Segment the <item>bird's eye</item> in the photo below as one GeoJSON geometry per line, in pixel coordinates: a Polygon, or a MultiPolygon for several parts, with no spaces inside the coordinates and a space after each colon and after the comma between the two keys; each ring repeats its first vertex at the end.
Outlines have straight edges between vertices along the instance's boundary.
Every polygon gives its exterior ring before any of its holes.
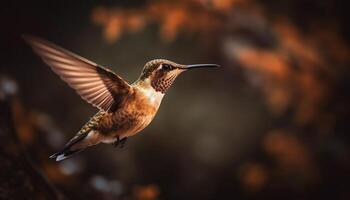
{"type": "Polygon", "coordinates": [[[167,70],[167,71],[172,69],[172,66],[168,64],[162,64],[162,68],[163,70],[167,70]]]}

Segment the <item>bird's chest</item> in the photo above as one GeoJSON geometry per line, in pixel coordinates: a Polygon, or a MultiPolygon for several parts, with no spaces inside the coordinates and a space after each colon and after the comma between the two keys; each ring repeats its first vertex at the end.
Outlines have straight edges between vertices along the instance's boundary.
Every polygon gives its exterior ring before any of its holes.
{"type": "Polygon", "coordinates": [[[133,135],[142,130],[150,124],[157,112],[160,104],[160,100],[155,97],[151,97],[151,98],[143,96],[142,95],[139,99],[135,100],[134,104],[127,112],[130,117],[129,116],[130,122],[130,126],[128,130],[124,135],[129,136],[133,135]]]}
{"type": "Polygon", "coordinates": [[[132,101],[127,103],[115,113],[112,113],[107,116],[100,122],[100,126],[99,130],[103,135],[117,136],[128,137],[133,135],[140,131],[150,124],[154,117],[158,109],[159,105],[155,105],[151,103],[149,99],[145,98],[145,95],[140,97],[135,97],[132,101]]]}

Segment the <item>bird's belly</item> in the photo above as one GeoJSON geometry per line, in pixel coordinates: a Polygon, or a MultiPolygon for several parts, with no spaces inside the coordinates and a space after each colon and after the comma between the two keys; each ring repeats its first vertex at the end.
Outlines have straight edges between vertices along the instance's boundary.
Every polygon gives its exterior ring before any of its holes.
{"type": "Polygon", "coordinates": [[[137,120],[137,121],[134,126],[130,127],[129,129],[124,131],[124,132],[117,134],[120,135],[122,137],[129,137],[134,135],[141,131],[146,127],[149,125],[152,120],[154,116],[152,115],[148,116],[145,116],[137,120]]]}
{"type": "MultiPolygon", "coordinates": [[[[122,117],[118,117],[120,118],[114,123],[109,125],[108,127],[102,128],[99,131],[103,136],[102,142],[107,143],[112,143],[117,140],[118,135],[120,139],[132,136],[136,134],[142,130],[147,126],[148,126],[153,119],[154,115],[155,114],[149,114],[147,115],[143,114],[135,115],[134,113],[131,115],[126,115],[122,117]]],[[[112,118],[111,122],[115,121],[112,118]]]]}
{"type": "Polygon", "coordinates": [[[115,138],[120,138],[129,137],[134,135],[142,130],[147,126],[148,126],[153,119],[159,107],[160,102],[155,104],[150,102],[148,98],[146,98],[144,94],[140,95],[142,93],[137,93],[135,99],[134,99],[126,104],[124,106],[114,113],[109,114],[104,118],[100,124],[99,131],[106,137],[109,142],[115,141],[115,138]]]}
{"type": "Polygon", "coordinates": [[[137,129],[136,129],[134,134],[135,134],[141,131],[145,128],[150,124],[154,117],[154,115],[150,116],[148,116],[144,118],[137,129]]]}

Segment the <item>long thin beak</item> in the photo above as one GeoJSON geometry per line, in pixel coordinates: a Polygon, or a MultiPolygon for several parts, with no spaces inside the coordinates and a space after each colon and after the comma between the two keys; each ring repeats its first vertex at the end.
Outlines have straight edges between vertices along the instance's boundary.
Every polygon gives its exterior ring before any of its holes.
{"type": "Polygon", "coordinates": [[[220,66],[216,64],[195,64],[193,65],[188,65],[184,68],[187,69],[203,68],[216,68],[220,66]]]}

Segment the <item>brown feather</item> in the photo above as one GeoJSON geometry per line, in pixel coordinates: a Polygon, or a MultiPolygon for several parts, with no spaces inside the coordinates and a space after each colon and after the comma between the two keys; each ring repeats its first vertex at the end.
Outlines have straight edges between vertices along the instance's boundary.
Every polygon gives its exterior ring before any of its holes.
{"type": "Polygon", "coordinates": [[[26,36],[23,38],[30,44],[33,49],[42,59],[45,63],[49,65],[54,72],[60,76],[60,78],[70,85],[83,99],[100,109],[106,111],[112,111],[119,107],[119,105],[122,101],[132,89],[130,85],[120,77],[111,71],[103,67],[99,66],[95,63],[77,55],[47,41],[39,38],[26,36]]]}

